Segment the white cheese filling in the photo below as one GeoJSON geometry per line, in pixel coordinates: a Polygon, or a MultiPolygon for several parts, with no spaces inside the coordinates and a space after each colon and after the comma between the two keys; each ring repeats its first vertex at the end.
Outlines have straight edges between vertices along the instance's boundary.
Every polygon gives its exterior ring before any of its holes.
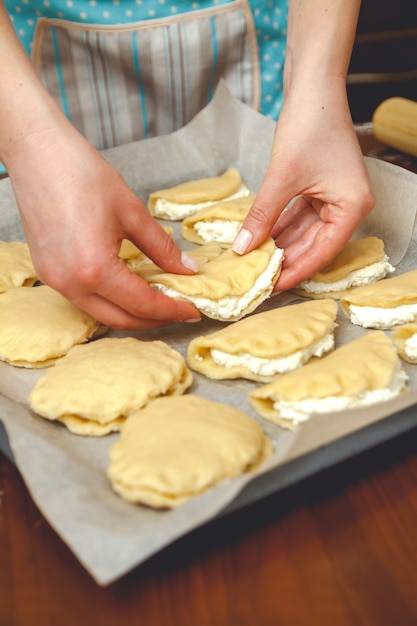
{"type": "Polygon", "coordinates": [[[211,357],[214,363],[227,368],[238,366],[242,366],[247,368],[255,374],[263,376],[272,376],[279,373],[287,373],[301,366],[314,356],[319,357],[331,350],[334,346],[334,340],[333,331],[323,338],[315,342],[308,348],[296,352],[289,356],[271,359],[255,357],[248,353],[231,354],[215,349],[211,349],[211,357]]]}
{"type": "Polygon", "coordinates": [[[266,299],[272,291],[274,285],[272,281],[282,263],[284,251],[283,249],[277,248],[271,256],[270,260],[265,270],[257,279],[251,289],[241,296],[226,296],[219,299],[212,299],[200,296],[190,296],[159,283],[151,285],[171,298],[178,300],[184,300],[191,303],[199,310],[206,314],[207,316],[215,319],[226,320],[233,318],[235,320],[244,315],[251,303],[263,293],[266,299]]]}
{"type": "Polygon", "coordinates": [[[173,220],[182,220],[203,208],[217,204],[222,201],[230,200],[236,198],[245,197],[251,193],[249,189],[244,185],[240,185],[242,186],[233,194],[222,199],[214,201],[203,202],[192,204],[175,203],[162,198],[157,199],[154,205],[153,210],[155,217],[162,219],[173,220]]]}
{"type": "Polygon", "coordinates": [[[224,220],[219,219],[208,222],[202,221],[196,222],[194,225],[194,229],[199,236],[203,239],[206,244],[214,241],[227,244],[232,244],[237,235],[242,224],[240,221],[224,220]]]}
{"type": "Polygon", "coordinates": [[[309,293],[319,294],[345,290],[354,287],[363,286],[380,280],[396,269],[390,264],[387,255],[381,261],[370,265],[366,267],[352,272],[343,279],[331,283],[319,282],[312,280],[303,281],[298,287],[309,293]]]}
{"type": "Polygon", "coordinates": [[[350,319],[352,323],[368,328],[383,329],[388,329],[400,324],[414,321],[417,317],[417,303],[415,304],[403,305],[393,308],[388,308],[364,306],[350,305],[349,310],[350,319]]]}
{"type": "Polygon", "coordinates": [[[405,353],[409,359],[413,361],[417,361],[417,333],[416,333],[406,340],[405,345],[405,353]]]}
{"type": "Polygon", "coordinates": [[[295,424],[298,424],[307,421],[313,414],[337,412],[345,409],[357,408],[387,401],[399,395],[404,388],[409,378],[403,369],[398,369],[393,378],[389,387],[382,389],[369,390],[357,396],[330,396],[323,398],[311,398],[293,402],[280,400],[274,403],[274,409],[278,411],[281,418],[289,420],[295,424]]]}

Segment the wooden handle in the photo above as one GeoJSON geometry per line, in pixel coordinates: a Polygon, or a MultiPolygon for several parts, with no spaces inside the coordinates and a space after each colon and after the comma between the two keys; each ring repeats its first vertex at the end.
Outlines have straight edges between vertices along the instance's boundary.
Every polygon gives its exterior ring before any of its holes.
{"type": "Polygon", "coordinates": [[[381,142],[396,149],[417,157],[417,102],[401,97],[393,97],[384,101],[376,108],[372,119],[374,136],[381,142]]]}

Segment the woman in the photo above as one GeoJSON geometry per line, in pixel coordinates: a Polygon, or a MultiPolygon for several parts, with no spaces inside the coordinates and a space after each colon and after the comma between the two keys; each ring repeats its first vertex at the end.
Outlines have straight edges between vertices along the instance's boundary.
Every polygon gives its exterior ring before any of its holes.
{"type": "Polygon", "coordinates": [[[38,276],[99,320],[115,328],[151,328],[174,321],[197,321],[201,315],[190,304],[175,302],[148,287],[138,276],[132,275],[117,256],[122,238],[129,238],[167,272],[192,273],[198,269],[191,258],[180,250],[148,213],[142,202],[128,189],[119,174],[99,155],[97,148],[171,131],[187,122],[209,100],[219,77],[223,75],[238,97],[265,113],[278,118],[270,165],[253,206],[235,242],[234,251],[242,254],[258,246],[270,233],[285,250],[285,265],[275,289],[291,288],[331,261],[373,206],[373,195],[350,118],[345,82],[360,4],[359,0],[291,0],[289,10],[283,90],[280,81],[285,41],[286,2],[227,0],[213,3],[135,1],[105,2],[94,0],[82,3],[74,0],[65,4],[75,14],[54,13],[54,0],[49,1],[47,20],[29,1],[15,3],[5,0],[15,26],[9,20],[5,4],[0,2],[0,159],[5,164],[14,189],[24,229],[38,276]],[[114,28],[102,23],[97,26],[98,15],[89,11],[99,7],[102,20],[115,18],[109,8],[122,6],[126,20],[114,28]],[[30,62],[27,26],[35,40],[30,62]],[[134,13],[134,6],[145,7],[147,17],[134,13]],[[296,196],[302,196],[281,216],[284,207],[296,196]],[[163,14],[155,15],[158,6],[164,6],[163,14]],[[26,52],[15,32],[20,33],[26,52]]]}

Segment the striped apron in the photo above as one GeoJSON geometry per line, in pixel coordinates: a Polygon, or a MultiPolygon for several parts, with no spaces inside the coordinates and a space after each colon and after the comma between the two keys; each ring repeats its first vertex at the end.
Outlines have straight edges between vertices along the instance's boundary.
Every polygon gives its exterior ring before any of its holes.
{"type": "Polygon", "coordinates": [[[224,79],[232,93],[243,102],[276,120],[282,105],[282,76],[285,47],[288,0],[131,0],[5,0],[12,22],[42,81],[76,128],[97,148],[102,149],[175,131],[193,118],[209,101],[220,78],[224,79]]]}

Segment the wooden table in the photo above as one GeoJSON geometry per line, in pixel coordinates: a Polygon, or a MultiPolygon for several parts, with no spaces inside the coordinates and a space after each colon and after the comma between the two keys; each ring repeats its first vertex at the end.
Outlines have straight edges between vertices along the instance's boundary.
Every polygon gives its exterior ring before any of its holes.
{"type": "MultiPolygon", "coordinates": [[[[65,545],[56,535],[34,505],[15,466],[0,452],[0,626],[57,626],[93,624],[97,626],[235,626],[315,626],[415,626],[417,622],[417,428],[405,434],[246,508],[214,522],[181,539],[107,589],[97,586],[65,545]]],[[[366,132],[362,138],[365,152],[385,151],[381,146],[370,145],[366,132]]],[[[396,160],[385,150],[387,160],[396,160]]]]}
{"type": "Polygon", "coordinates": [[[417,617],[417,432],[411,432],[306,480],[298,485],[200,529],[171,546],[110,587],[99,588],[45,521],[32,502],[16,469],[4,456],[0,455],[0,626],[64,626],[77,624],[163,626],[261,626],[268,625],[299,626],[319,624],[325,626],[416,626],[417,617]]]}

